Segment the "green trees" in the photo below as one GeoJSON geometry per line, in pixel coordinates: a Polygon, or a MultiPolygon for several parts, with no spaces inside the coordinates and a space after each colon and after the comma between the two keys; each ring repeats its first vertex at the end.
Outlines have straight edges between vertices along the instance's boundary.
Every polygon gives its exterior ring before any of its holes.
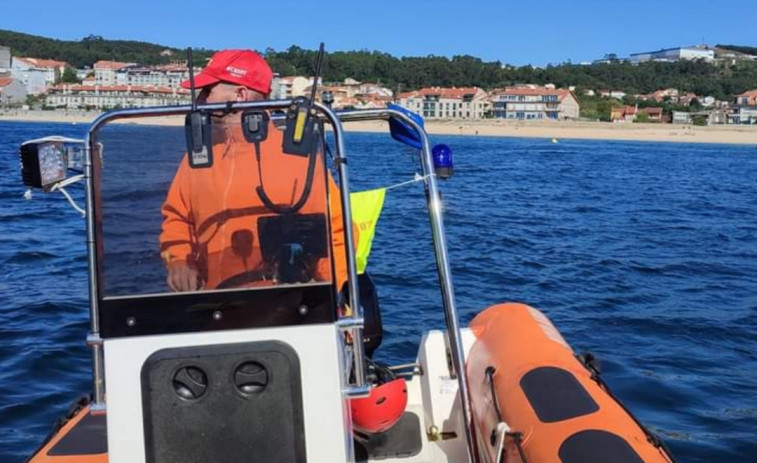
{"type": "Polygon", "coordinates": [[[580,104],[580,116],[583,118],[608,122],[611,120],[611,111],[613,107],[624,106],[621,102],[613,99],[598,97],[600,96],[591,96],[582,95],[578,96],[580,104]]]}
{"type": "MultiPolygon", "coordinates": [[[[397,57],[378,51],[359,50],[327,52],[324,61],[324,81],[341,81],[348,77],[363,81],[379,82],[388,87],[407,91],[429,86],[477,86],[488,90],[518,83],[546,84],[551,83],[559,87],[576,86],[579,97],[584,89],[623,91],[629,95],[648,93],[665,88],[674,88],[683,93],[691,92],[724,100],[730,99],[736,94],[757,87],[757,61],[740,61],[735,65],[713,64],[702,61],[682,61],[673,63],[649,62],[634,65],[619,60],[616,54],[607,54],[608,64],[580,65],[568,63],[543,67],[503,65],[500,61],[486,62],[469,54],[450,57],[431,55],[423,57],[397,57]]],[[[76,67],[90,66],[98,60],[112,60],[150,65],[184,60],[184,50],[144,42],[109,40],[91,34],[79,41],[62,41],[8,31],[0,30],[0,45],[10,46],[14,55],[63,60],[76,67]]],[[[317,52],[294,45],[280,52],[268,47],[263,53],[273,69],[281,75],[313,75],[317,52]]],[[[212,54],[212,50],[199,49],[194,51],[195,63],[200,66],[212,54]]],[[[730,49],[748,52],[757,52],[751,47],[725,46],[730,49]]],[[[597,117],[610,116],[606,105],[598,110],[597,117]]]]}
{"type": "Polygon", "coordinates": [[[77,76],[75,71],[71,68],[66,68],[62,74],[60,80],[61,83],[80,83],[80,81],[77,76]]]}

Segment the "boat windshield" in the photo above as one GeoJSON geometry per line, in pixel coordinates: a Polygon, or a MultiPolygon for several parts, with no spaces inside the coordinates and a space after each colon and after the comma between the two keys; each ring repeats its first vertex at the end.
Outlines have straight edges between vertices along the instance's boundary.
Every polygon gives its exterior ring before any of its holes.
{"type": "Polygon", "coordinates": [[[115,121],[102,128],[94,139],[101,144],[101,166],[95,161],[95,215],[97,222],[98,276],[102,296],[106,297],[219,290],[328,283],[340,278],[334,270],[332,255],[344,240],[334,240],[332,252],[332,235],[341,236],[342,226],[338,191],[328,171],[320,145],[316,143],[309,154],[289,154],[282,149],[284,131],[269,121],[263,121],[266,129],[253,133],[243,130],[240,113],[211,116],[210,140],[204,145],[213,147],[207,160],[189,156],[183,117],[164,120],[150,118],[115,121]],[[193,166],[190,158],[200,162],[193,166]],[[166,125],[150,125],[162,121],[166,125]]]}

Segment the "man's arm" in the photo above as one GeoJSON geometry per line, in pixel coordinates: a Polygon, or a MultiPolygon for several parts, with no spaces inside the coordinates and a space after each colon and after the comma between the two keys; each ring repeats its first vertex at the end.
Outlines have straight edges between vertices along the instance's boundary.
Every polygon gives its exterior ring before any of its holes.
{"type": "Polygon", "coordinates": [[[196,266],[196,243],[189,199],[189,186],[188,167],[186,157],[184,157],[174,178],[161,211],[163,217],[162,230],[159,238],[161,257],[167,265],[167,283],[172,291],[190,291],[198,289],[202,286],[196,266]]]}

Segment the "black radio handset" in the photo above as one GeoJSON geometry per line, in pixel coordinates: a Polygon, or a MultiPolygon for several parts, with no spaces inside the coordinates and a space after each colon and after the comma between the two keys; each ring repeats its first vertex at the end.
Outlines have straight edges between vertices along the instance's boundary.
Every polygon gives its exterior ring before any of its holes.
{"type": "Polygon", "coordinates": [[[318,153],[319,130],[317,128],[317,121],[315,104],[315,97],[322,66],[324,51],[324,43],[320,43],[316,66],[316,70],[311,89],[310,100],[303,97],[295,98],[289,108],[286,115],[286,124],[283,137],[282,151],[286,154],[308,157],[307,174],[303,191],[299,199],[292,206],[279,205],[275,204],[266,193],[263,184],[263,180],[259,142],[255,144],[255,148],[259,175],[259,185],[255,190],[266,208],[278,214],[293,214],[299,211],[305,204],[311,192],[313,179],[318,153]]]}
{"type": "Polygon", "coordinates": [[[247,142],[252,143],[258,143],[267,140],[270,117],[266,111],[256,110],[247,110],[242,113],[242,127],[244,136],[247,142]]]}
{"type": "Polygon", "coordinates": [[[286,116],[286,124],[282,148],[284,153],[302,156],[307,156],[311,154],[317,146],[318,139],[315,128],[317,119],[315,105],[318,83],[321,73],[324,54],[324,43],[321,43],[319,49],[313,81],[309,100],[303,97],[299,97],[293,100],[292,104],[288,109],[286,116]]]}
{"type": "Polygon", "coordinates": [[[189,76],[191,95],[191,111],[186,115],[185,122],[185,134],[189,164],[191,168],[207,168],[212,166],[213,162],[213,151],[211,118],[209,114],[203,112],[197,109],[196,94],[194,79],[194,73],[191,47],[187,49],[187,61],[189,76]]]}

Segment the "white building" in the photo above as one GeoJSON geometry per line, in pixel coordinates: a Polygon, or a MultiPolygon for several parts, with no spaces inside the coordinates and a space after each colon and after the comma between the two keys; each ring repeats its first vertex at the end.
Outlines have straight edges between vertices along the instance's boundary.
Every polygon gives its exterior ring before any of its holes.
{"type": "Polygon", "coordinates": [[[10,47],[0,46],[0,72],[3,72],[7,70],[10,70],[11,66],[11,56],[10,47]]]}
{"type": "Polygon", "coordinates": [[[757,106],[739,106],[732,108],[732,112],[728,116],[728,120],[730,124],[757,124],[757,106]]]}
{"type": "MultiPolygon", "coordinates": [[[[313,82],[313,77],[308,78],[301,76],[289,76],[285,77],[281,77],[272,90],[272,99],[287,99],[299,96],[305,96],[307,88],[311,86],[313,82]]],[[[319,86],[323,83],[320,77],[318,82],[319,86]]]]}
{"type": "Polygon", "coordinates": [[[81,69],[76,69],[76,76],[79,81],[83,80],[89,76],[90,74],[94,74],[94,70],[88,67],[86,67],[81,69]]]}
{"type": "Polygon", "coordinates": [[[636,53],[629,55],[629,62],[638,64],[642,62],[653,61],[673,62],[683,60],[693,60],[702,59],[711,63],[715,58],[715,51],[705,46],[694,46],[692,47],[682,47],[666,49],[662,49],[658,51],[636,53]]]}
{"type": "Polygon", "coordinates": [[[46,99],[47,106],[70,109],[96,109],[101,110],[119,107],[126,108],[156,106],[168,106],[186,104],[190,104],[190,91],[176,87],[172,88],[151,86],[110,86],[68,85],[62,84],[51,88],[46,99]]]}
{"type": "MultiPolygon", "coordinates": [[[[116,85],[156,86],[171,87],[178,87],[181,82],[189,79],[189,73],[186,66],[179,65],[147,66],[130,66],[124,67],[115,71],[116,79],[116,85]]],[[[199,73],[198,69],[195,73],[199,73]]]]}
{"type": "Polygon", "coordinates": [[[601,97],[617,99],[617,100],[621,100],[627,95],[625,92],[612,90],[600,90],[599,93],[601,97]]]}
{"type": "Polygon", "coordinates": [[[11,72],[14,77],[20,79],[25,86],[28,94],[35,95],[45,93],[47,87],[54,85],[60,78],[64,70],[69,67],[68,63],[62,61],[41,59],[22,57],[13,57],[11,64],[11,72]]]}
{"type": "Polygon", "coordinates": [[[5,107],[9,105],[17,105],[25,102],[27,95],[26,89],[23,83],[19,79],[15,79],[11,77],[0,77],[0,107],[5,107]]]}
{"type": "Polygon", "coordinates": [[[458,88],[451,88],[431,87],[412,92],[400,93],[399,104],[403,107],[420,114],[425,118],[432,119],[446,118],[451,119],[480,119],[489,113],[491,106],[487,93],[478,87],[458,88]]]}
{"type": "Polygon", "coordinates": [[[526,86],[508,87],[504,91],[494,92],[491,98],[494,117],[507,119],[530,120],[561,120],[578,118],[580,113],[580,105],[574,94],[567,89],[552,89],[531,85],[526,86]]]}
{"type": "MultiPolygon", "coordinates": [[[[135,63],[127,63],[112,61],[106,61],[102,60],[95,63],[93,67],[95,74],[95,81],[97,85],[101,85],[110,86],[118,84],[117,76],[117,72],[127,67],[137,66],[135,63]]],[[[125,84],[123,81],[121,85],[125,84]]]]}
{"type": "Polygon", "coordinates": [[[729,123],[736,124],[757,124],[757,89],[754,89],[735,96],[735,104],[728,116],[729,123]]]}
{"type": "Polygon", "coordinates": [[[692,117],[690,112],[676,111],[672,111],[672,124],[688,125],[692,123],[692,117]]]}
{"type": "Polygon", "coordinates": [[[33,95],[38,95],[45,92],[48,84],[48,74],[46,70],[26,66],[21,62],[15,59],[12,59],[11,73],[13,77],[20,80],[23,84],[28,94],[33,95]]]}

